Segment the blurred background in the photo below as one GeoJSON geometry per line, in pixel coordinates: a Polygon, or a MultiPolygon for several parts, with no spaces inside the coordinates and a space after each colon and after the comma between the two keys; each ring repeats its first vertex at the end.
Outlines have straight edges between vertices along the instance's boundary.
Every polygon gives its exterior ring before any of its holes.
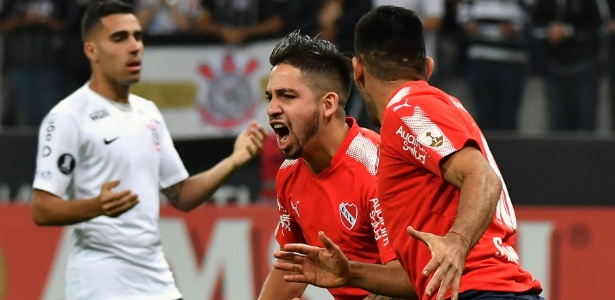
{"type": "MultiPolygon", "coordinates": [[[[615,142],[615,0],[197,0],[135,0],[126,2],[134,6],[145,31],[142,79],[131,91],[155,102],[163,114],[183,162],[191,174],[210,167],[231,152],[234,138],[253,118],[269,129],[264,94],[270,68],[268,57],[277,39],[294,29],[332,41],[352,57],[354,25],[362,15],[377,5],[394,4],[412,9],[423,19],[427,53],[437,64],[430,83],[461,100],[483,130],[504,177],[519,219],[518,248],[523,266],[543,282],[546,299],[609,299],[608,287],[615,282],[615,259],[610,254],[615,245],[615,199],[614,193],[615,142]]],[[[94,0],[0,0],[0,299],[62,299],[65,257],[64,228],[36,228],[31,220],[28,207],[37,149],[37,136],[41,120],[54,105],[89,80],[89,65],[82,51],[79,21],[86,6],[94,0]]],[[[185,215],[163,205],[161,223],[165,250],[185,299],[254,299],[272,263],[273,233],[278,217],[275,202],[275,175],[283,159],[271,133],[260,156],[230,178],[203,208],[185,215]]],[[[362,126],[374,129],[357,94],[353,93],[346,109],[362,126]]],[[[329,299],[320,290],[309,291],[305,299],[329,299]]]]}

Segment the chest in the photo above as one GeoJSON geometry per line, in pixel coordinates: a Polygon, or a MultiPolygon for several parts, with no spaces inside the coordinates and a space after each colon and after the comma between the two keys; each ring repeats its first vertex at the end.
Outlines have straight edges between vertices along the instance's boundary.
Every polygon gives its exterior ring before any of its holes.
{"type": "Polygon", "coordinates": [[[80,134],[81,145],[79,151],[83,160],[94,162],[103,160],[110,164],[120,164],[143,165],[155,163],[160,158],[162,124],[153,118],[137,111],[133,112],[113,111],[103,109],[91,113],[81,129],[80,134]]]}

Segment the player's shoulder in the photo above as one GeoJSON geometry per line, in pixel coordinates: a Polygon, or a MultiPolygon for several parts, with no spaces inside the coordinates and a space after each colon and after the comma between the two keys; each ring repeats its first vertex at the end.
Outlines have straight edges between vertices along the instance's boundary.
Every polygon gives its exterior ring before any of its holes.
{"type": "Polygon", "coordinates": [[[298,169],[299,163],[299,159],[285,159],[280,166],[278,172],[278,177],[281,176],[287,176],[297,171],[298,169]]]}
{"type": "Polygon", "coordinates": [[[52,108],[48,114],[47,118],[62,118],[62,117],[79,119],[79,118],[84,112],[88,111],[88,107],[91,106],[90,96],[85,85],[72,93],[65,98],[60,101],[52,108]]]}
{"type": "Polygon", "coordinates": [[[376,174],[378,159],[378,150],[380,143],[380,135],[372,130],[365,128],[359,128],[359,130],[350,143],[346,151],[346,155],[348,159],[350,167],[355,171],[362,172],[366,172],[373,176],[376,174]]]}

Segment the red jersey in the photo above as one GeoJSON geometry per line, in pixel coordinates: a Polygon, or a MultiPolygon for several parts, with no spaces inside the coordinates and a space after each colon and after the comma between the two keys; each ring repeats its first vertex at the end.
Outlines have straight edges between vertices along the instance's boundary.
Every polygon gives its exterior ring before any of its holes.
{"type": "MultiPolygon", "coordinates": [[[[316,176],[308,169],[303,159],[286,160],[281,166],[277,176],[276,183],[280,220],[275,232],[276,238],[280,245],[291,243],[303,243],[323,247],[317,235],[322,230],[333,242],[337,244],[350,260],[376,264],[383,264],[395,259],[395,254],[390,246],[380,209],[376,191],[376,181],[377,151],[380,138],[375,132],[359,127],[352,118],[347,118],[347,122],[350,127],[349,133],[332,159],[330,167],[316,176]]],[[[330,293],[337,299],[363,299],[370,293],[360,288],[329,288],[330,293]]]]}
{"type": "MultiPolygon", "coordinates": [[[[421,299],[431,276],[423,277],[422,271],[432,257],[430,251],[424,243],[414,239],[407,233],[406,228],[411,225],[418,230],[442,236],[448,232],[456,218],[459,199],[459,189],[443,179],[440,167],[441,160],[468,145],[473,145],[479,149],[497,174],[501,175],[482,133],[471,116],[458,100],[431,86],[426,81],[411,81],[400,87],[389,101],[384,113],[381,131],[380,159],[377,180],[380,202],[390,238],[398,259],[408,273],[421,299]]],[[[540,283],[532,278],[531,274],[520,267],[518,254],[514,248],[517,228],[515,214],[503,180],[503,188],[493,220],[480,240],[473,248],[466,259],[465,269],[462,276],[460,291],[476,290],[516,292],[535,291],[539,293],[542,289],[540,283]]]]}

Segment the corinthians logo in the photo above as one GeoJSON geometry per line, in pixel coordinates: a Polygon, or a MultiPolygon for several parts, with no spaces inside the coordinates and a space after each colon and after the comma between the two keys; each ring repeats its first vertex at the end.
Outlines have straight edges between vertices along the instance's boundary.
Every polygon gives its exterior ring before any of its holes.
{"type": "Polygon", "coordinates": [[[203,123],[209,124],[221,128],[232,128],[240,124],[253,117],[257,108],[259,100],[258,93],[254,93],[251,83],[251,78],[260,65],[256,59],[244,59],[238,54],[233,54],[227,53],[221,61],[214,61],[209,64],[204,64],[200,65],[198,70],[200,75],[203,80],[199,80],[198,99],[197,106],[203,123]]]}

